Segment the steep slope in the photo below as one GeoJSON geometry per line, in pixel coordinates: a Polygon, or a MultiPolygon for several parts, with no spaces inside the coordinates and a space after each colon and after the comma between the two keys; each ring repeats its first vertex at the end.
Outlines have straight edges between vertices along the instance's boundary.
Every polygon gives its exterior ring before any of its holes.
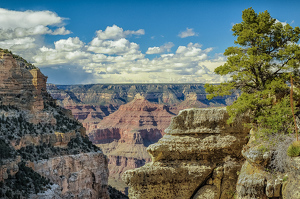
{"type": "Polygon", "coordinates": [[[57,106],[54,99],[46,92],[46,82],[47,78],[36,68],[20,57],[12,54],[9,51],[0,49],[0,146],[1,150],[0,163],[0,198],[17,198],[21,196],[24,198],[71,198],[109,198],[107,187],[108,170],[107,165],[107,159],[100,149],[91,143],[86,135],[85,130],[79,122],[75,120],[70,111],[57,106]]]}
{"type": "Polygon", "coordinates": [[[120,177],[124,171],[142,166],[146,163],[150,161],[150,157],[146,151],[146,147],[150,144],[157,142],[164,134],[164,129],[168,126],[171,119],[175,114],[169,111],[167,106],[151,103],[142,96],[137,94],[134,99],[134,100],[124,105],[121,105],[119,109],[115,112],[106,117],[88,134],[91,141],[102,149],[109,159],[110,183],[115,186],[119,184],[119,188],[124,189],[120,185],[124,185],[120,179],[120,177]]]}
{"type": "Polygon", "coordinates": [[[147,150],[151,156],[152,162],[138,169],[126,171],[122,177],[125,183],[130,186],[129,193],[130,198],[148,199],[153,198],[184,198],[201,199],[205,198],[218,199],[232,198],[235,192],[235,186],[238,178],[237,171],[239,171],[244,161],[241,152],[243,145],[247,143],[249,130],[243,126],[243,122],[248,121],[247,117],[238,118],[233,124],[229,125],[225,122],[229,117],[225,108],[211,108],[209,109],[189,109],[183,110],[175,117],[173,117],[170,125],[166,130],[166,134],[156,143],[148,147],[147,150]]]}

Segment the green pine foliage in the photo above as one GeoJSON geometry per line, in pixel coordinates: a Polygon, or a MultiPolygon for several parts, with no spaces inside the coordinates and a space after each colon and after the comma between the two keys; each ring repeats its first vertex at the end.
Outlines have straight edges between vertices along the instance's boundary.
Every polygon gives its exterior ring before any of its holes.
{"type": "Polygon", "coordinates": [[[0,115],[0,137],[2,136],[8,138],[9,140],[18,139],[27,134],[36,135],[58,132],[64,133],[72,131],[77,130],[82,127],[82,124],[77,121],[66,116],[59,107],[46,109],[44,111],[48,113],[53,115],[57,122],[55,126],[50,124],[41,123],[35,124],[28,122],[26,118],[26,113],[13,106],[0,105],[0,112],[3,112],[0,115]],[[9,112],[13,112],[16,114],[12,114],[7,117],[3,114],[9,112]]]}
{"type": "Polygon", "coordinates": [[[17,152],[24,160],[28,160],[33,162],[36,161],[44,159],[48,159],[54,157],[66,155],[76,155],[82,153],[95,152],[100,151],[102,150],[91,143],[93,142],[89,141],[89,140],[87,136],[86,137],[82,137],[79,132],[77,132],[77,136],[69,141],[66,148],[58,147],[52,146],[54,145],[44,143],[41,145],[29,145],[25,147],[20,148],[17,152]]]}
{"type": "Polygon", "coordinates": [[[0,138],[0,167],[2,164],[4,159],[14,159],[16,157],[16,153],[14,149],[10,146],[10,144],[6,142],[3,138],[0,138]]]}
{"type": "Polygon", "coordinates": [[[50,180],[40,175],[34,171],[30,168],[25,166],[25,162],[21,162],[18,164],[19,170],[16,174],[17,175],[11,176],[9,175],[8,179],[7,179],[0,183],[0,198],[29,198],[29,195],[43,192],[48,189],[49,189],[51,184],[50,180]]]}
{"type": "MultiPolygon", "coordinates": [[[[231,123],[238,116],[246,113],[250,115],[251,119],[251,125],[258,127],[260,132],[282,132],[287,133],[293,131],[292,120],[292,116],[289,101],[289,97],[290,89],[287,83],[290,81],[289,74],[291,73],[294,79],[299,81],[300,67],[300,47],[298,44],[300,37],[300,27],[293,28],[288,24],[283,24],[272,18],[267,11],[257,14],[251,7],[243,11],[242,18],[242,22],[234,25],[232,29],[233,35],[237,37],[235,41],[236,46],[230,47],[226,49],[224,54],[227,58],[227,62],[215,69],[215,73],[224,76],[229,76],[230,80],[219,85],[205,85],[206,90],[209,94],[208,99],[218,96],[230,95],[238,90],[242,92],[240,96],[232,105],[227,107],[228,112],[231,116],[227,123],[231,123]]],[[[299,89],[295,88],[294,101],[300,100],[299,89]]]]}

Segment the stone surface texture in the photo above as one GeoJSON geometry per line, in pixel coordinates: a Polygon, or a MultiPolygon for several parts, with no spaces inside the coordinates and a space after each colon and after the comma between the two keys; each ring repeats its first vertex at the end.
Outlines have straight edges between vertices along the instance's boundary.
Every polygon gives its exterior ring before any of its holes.
{"type": "Polygon", "coordinates": [[[287,157],[287,161],[289,161],[289,166],[287,167],[285,172],[280,172],[272,170],[270,166],[270,162],[272,157],[273,150],[263,150],[269,143],[261,143],[255,142],[255,133],[251,129],[251,137],[249,143],[243,148],[242,153],[246,160],[242,167],[241,172],[240,170],[236,188],[236,199],[256,199],[275,198],[296,199],[300,198],[300,165],[300,158],[298,157],[293,158],[287,157]]]}
{"type": "Polygon", "coordinates": [[[229,117],[225,108],[210,108],[208,109],[190,109],[182,110],[177,116],[172,118],[170,126],[165,130],[166,134],[157,143],[150,145],[147,149],[152,159],[151,162],[140,168],[127,171],[123,174],[122,179],[130,186],[129,193],[129,197],[142,199],[153,198],[232,198],[234,194],[236,182],[238,177],[237,173],[240,169],[244,159],[241,154],[241,147],[249,141],[246,137],[250,131],[241,124],[249,119],[246,117],[239,117],[233,124],[229,125],[225,122],[229,117]]]}
{"type": "Polygon", "coordinates": [[[0,78],[0,88],[1,86],[0,94],[0,98],[3,105],[15,105],[24,109],[35,111],[42,110],[44,107],[43,102],[43,98],[42,94],[46,92],[46,85],[47,77],[42,74],[39,69],[28,70],[22,67],[18,62],[11,54],[0,52],[1,56],[0,63],[0,71],[1,69],[0,78]]]}
{"type": "Polygon", "coordinates": [[[28,166],[32,167],[35,171],[44,176],[48,178],[53,182],[57,184],[61,187],[61,193],[62,198],[87,198],[96,199],[100,198],[107,199],[109,198],[107,191],[107,187],[102,185],[107,185],[108,173],[107,160],[103,153],[99,152],[93,152],[89,153],[86,153],[75,155],[62,156],[48,159],[50,160],[42,160],[35,162],[28,163],[28,166]]]}

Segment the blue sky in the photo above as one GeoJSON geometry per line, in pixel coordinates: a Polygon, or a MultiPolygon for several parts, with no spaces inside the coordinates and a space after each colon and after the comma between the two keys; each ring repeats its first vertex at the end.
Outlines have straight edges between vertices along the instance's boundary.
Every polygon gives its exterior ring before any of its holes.
{"type": "Polygon", "coordinates": [[[251,7],[258,13],[268,10],[272,17],[298,27],[300,23],[300,3],[296,1],[215,1],[181,1],[177,0],[169,1],[160,0],[144,1],[131,0],[112,1],[55,1],[17,1],[11,0],[0,2],[0,48],[7,48],[29,60],[37,66],[49,77],[48,82],[59,84],[106,83],[165,83],[218,82],[226,80],[213,73],[214,68],[224,63],[227,59],[221,55],[226,48],[233,45],[234,38],[231,31],[232,24],[241,22],[242,10],[251,7]]]}

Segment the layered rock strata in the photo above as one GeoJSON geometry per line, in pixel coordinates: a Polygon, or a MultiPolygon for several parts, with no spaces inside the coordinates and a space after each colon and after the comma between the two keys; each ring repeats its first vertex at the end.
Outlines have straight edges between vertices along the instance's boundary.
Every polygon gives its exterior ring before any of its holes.
{"type": "Polygon", "coordinates": [[[210,109],[190,109],[182,110],[177,116],[172,118],[170,126],[165,130],[166,134],[156,143],[148,147],[147,150],[153,161],[138,169],[126,171],[122,177],[125,183],[130,186],[129,193],[129,197],[142,199],[153,198],[191,198],[195,199],[210,198],[230,198],[234,196],[236,182],[238,177],[237,173],[240,169],[244,160],[241,154],[241,147],[248,142],[246,137],[250,131],[241,124],[248,121],[247,116],[238,118],[233,124],[229,125],[226,122],[229,117],[225,108],[212,108],[210,109]]]}
{"type": "Polygon", "coordinates": [[[109,143],[115,140],[121,140],[120,142],[124,143],[139,144],[145,144],[157,142],[161,138],[164,133],[164,129],[168,126],[170,120],[174,115],[174,113],[170,112],[167,106],[155,104],[149,102],[143,97],[138,94],[134,100],[127,104],[122,106],[115,112],[102,120],[97,126],[94,131],[89,132],[89,136],[93,143],[98,144],[105,143],[109,143]]]}
{"type": "Polygon", "coordinates": [[[235,94],[231,96],[217,97],[210,101],[206,99],[204,84],[198,83],[193,83],[189,84],[110,84],[71,85],[48,85],[48,90],[53,97],[58,100],[60,104],[70,103],[96,105],[108,105],[110,104],[119,106],[127,103],[133,100],[136,94],[141,93],[149,102],[167,105],[171,106],[171,105],[175,104],[177,105],[188,98],[189,98],[189,94],[196,94],[198,101],[207,105],[225,105],[232,102],[236,98],[238,94],[235,94]]]}
{"type": "Polygon", "coordinates": [[[55,104],[55,100],[46,92],[46,82],[47,78],[39,70],[19,56],[13,54],[7,50],[0,49],[0,160],[0,198],[99,198],[108,199],[109,195],[107,187],[108,175],[107,157],[103,154],[101,150],[94,145],[89,141],[85,130],[79,122],[72,116],[71,111],[63,109],[55,104]]]}
{"type": "Polygon", "coordinates": [[[149,102],[142,96],[138,94],[133,101],[124,105],[121,105],[117,111],[104,118],[100,123],[96,125],[95,129],[89,132],[89,137],[91,141],[102,149],[109,159],[109,164],[108,164],[110,175],[110,181],[111,185],[117,187],[125,193],[125,185],[121,180],[121,176],[126,170],[140,167],[150,161],[150,157],[145,148],[150,144],[157,142],[164,134],[164,130],[168,125],[174,114],[168,110],[168,107],[164,105],[154,104],[149,102]]]}
{"type": "Polygon", "coordinates": [[[0,99],[3,105],[14,105],[28,110],[37,111],[44,109],[43,96],[46,92],[46,85],[47,77],[42,74],[39,69],[33,68],[35,69],[28,70],[9,53],[5,53],[4,51],[0,51],[0,57],[1,55],[0,64],[0,71],[1,69],[0,78],[0,88],[1,86],[0,95],[0,99]]]}

